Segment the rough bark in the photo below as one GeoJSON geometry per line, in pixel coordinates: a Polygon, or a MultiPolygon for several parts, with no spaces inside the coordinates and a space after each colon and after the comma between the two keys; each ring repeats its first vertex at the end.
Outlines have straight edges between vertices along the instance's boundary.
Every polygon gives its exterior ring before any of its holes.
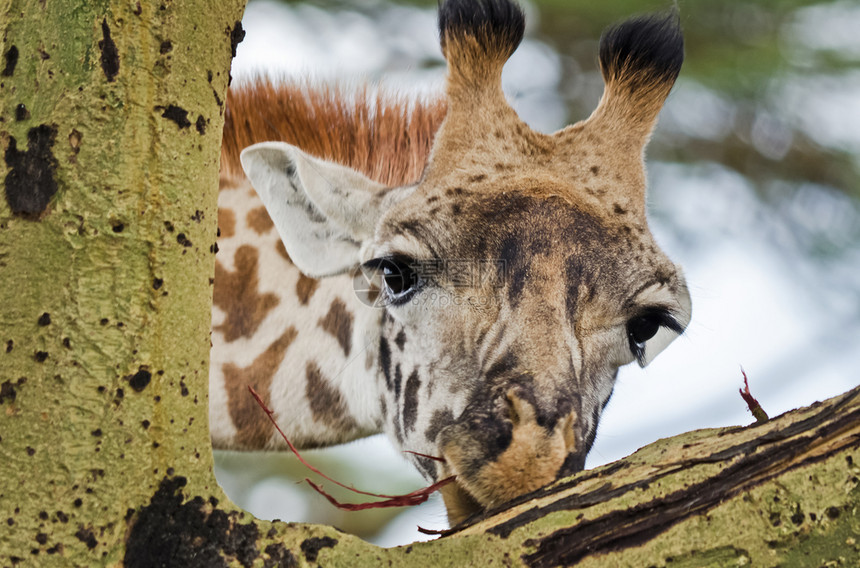
{"type": "Polygon", "coordinates": [[[126,556],[146,517],[142,510],[167,476],[187,478],[186,493],[221,496],[211,474],[206,395],[219,150],[230,59],[239,37],[244,0],[161,2],[150,1],[0,0],[0,127],[2,196],[0,200],[0,514],[0,565],[119,563],[126,556]]]}
{"type": "Polygon", "coordinates": [[[38,2],[0,2],[0,25],[3,29],[0,80],[0,134],[4,196],[0,212],[0,566],[60,565],[199,566],[395,565],[402,566],[568,565],[595,566],[857,565],[860,491],[860,389],[756,427],[700,431],[657,442],[622,461],[567,479],[434,541],[385,551],[329,527],[262,522],[240,511],[221,493],[212,473],[206,406],[210,280],[213,273],[217,164],[228,63],[239,32],[242,2],[38,2]]]}

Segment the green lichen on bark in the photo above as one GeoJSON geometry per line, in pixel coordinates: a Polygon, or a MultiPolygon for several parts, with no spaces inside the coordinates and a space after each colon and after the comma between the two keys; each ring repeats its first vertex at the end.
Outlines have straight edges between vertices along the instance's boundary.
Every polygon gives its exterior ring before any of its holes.
{"type": "Polygon", "coordinates": [[[0,3],[0,50],[6,64],[0,77],[0,176],[4,189],[0,204],[0,379],[5,394],[0,401],[0,508],[4,530],[15,537],[0,540],[0,565],[37,562],[78,564],[115,563],[122,559],[128,512],[147,504],[166,475],[187,476],[190,493],[221,496],[210,471],[207,418],[208,337],[219,148],[233,32],[245,2],[91,2],[34,0],[0,3]],[[164,113],[170,107],[183,109],[198,128],[183,126],[164,113]]]}

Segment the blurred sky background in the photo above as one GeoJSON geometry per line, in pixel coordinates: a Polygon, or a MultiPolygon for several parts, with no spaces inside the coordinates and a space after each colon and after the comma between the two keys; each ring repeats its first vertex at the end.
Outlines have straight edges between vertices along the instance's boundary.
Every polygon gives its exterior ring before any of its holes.
{"type": "MultiPolygon", "coordinates": [[[[688,331],[646,369],[623,367],[586,466],[594,467],[616,460],[655,440],[695,429],[752,423],[752,419],[738,393],[744,366],[754,394],[771,416],[842,393],[860,383],[860,2],[850,1],[746,0],[680,1],[687,59],[648,151],[650,226],[670,258],[684,265],[693,300],[693,319],[688,331]]],[[[421,96],[441,92],[445,70],[436,32],[435,1],[399,4],[383,0],[327,0],[310,3],[250,0],[243,22],[247,34],[233,63],[234,82],[246,81],[261,72],[286,79],[304,77],[355,84],[370,82],[421,96]]],[[[597,42],[602,28],[627,16],[666,8],[671,2],[646,0],[548,0],[523,3],[528,17],[526,39],[507,66],[502,80],[510,102],[533,128],[549,132],[587,117],[598,101],[603,86],[596,64],[597,42]]],[[[292,457],[275,454],[216,452],[216,475],[231,499],[260,518],[327,523],[386,547],[427,539],[415,527],[446,528],[444,508],[438,495],[420,507],[344,514],[298,483],[307,474],[292,457]]],[[[305,452],[306,458],[339,480],[369,491],[403,494],[426,483],[381,435],[332,449],[305,452]]]]}

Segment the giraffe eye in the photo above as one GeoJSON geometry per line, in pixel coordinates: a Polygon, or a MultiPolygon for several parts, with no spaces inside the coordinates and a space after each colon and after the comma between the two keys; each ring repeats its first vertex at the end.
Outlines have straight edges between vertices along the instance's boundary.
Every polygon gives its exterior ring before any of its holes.
{"type": "Polygon", "coordinates": [[[410,257],[395,256],[370,260],[363,267],[377,272],[381,277],[381,287],[389,304],[400,305],[408,301],[417,289],[419,281],[418,275],[414,268],[415,262],[410,257]]]}
{"type": "Polygon", "coordinates": [[[669,312],[662,309],[652,309],[630,319],[627,324],[627,334],[630,350],[639,363],[643,367],[649,362],[678,335],[683,332],[683,327],[669,312]]]}
{"type": "Polygon", "coordinates": [[[661,317],[657,314],[648,314],[632,318],[628,323],[628,335],[632,343],[638,346],[642,346],[656,334],[663,322],[661,317]]]}

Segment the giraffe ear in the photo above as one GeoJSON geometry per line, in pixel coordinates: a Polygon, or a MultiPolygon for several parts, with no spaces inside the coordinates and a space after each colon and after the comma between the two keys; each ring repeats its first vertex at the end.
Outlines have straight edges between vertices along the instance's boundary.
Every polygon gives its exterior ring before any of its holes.
{"type": "Polygon", "coordinates": [[[350,168],[310,156],[292,145],[281,142],[267,142],[249,146],[241,154],[242,167],[267,209],[292,260],[301,271],[312,277],[321,277],[341,273],[358,264],[361,244],[372,236],[377,222],[385,208],[390,206],[394,192],[350,168]]]}
{"type": "Polygon", "coordinates": [[[654,127],[659,113],[680,71],[684,57],[684,44],[677,9],[666,12],[630,19],[606,30],[600,39],[599,62],[605,85],[604,93],[598,107],[588,122],[593,127],[599,127],[615,133],[631,143],[638,151],[644,146],[654,127]]]}

